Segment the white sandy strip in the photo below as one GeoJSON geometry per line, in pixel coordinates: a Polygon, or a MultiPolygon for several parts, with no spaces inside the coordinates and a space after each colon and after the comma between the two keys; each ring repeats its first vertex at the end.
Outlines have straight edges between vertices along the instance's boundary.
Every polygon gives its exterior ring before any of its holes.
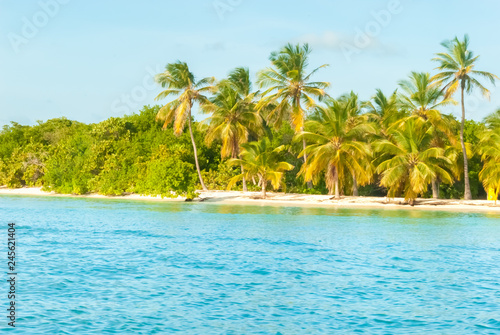
{"type": "MultiPolygon", "coordinates": [[[[481,211],[481,212],[500,213],[500,200],[496,206],[493,201],[481,200],[476,200],[466,201],[464,200],[418,199],[414,207],[410,206],[401,198],[388,199],[384,197],[351,197],[347,196],[340,199],[336,199],[330,195],[285,194],[281,193],[268,192],[266,199],[261,199],[261,192],[217,191],[197,191],[201,195],[193,201],[209,203],[220,204],[275,206],[286,206],[290,207],[305,206],[309,207],[350,208],[374,208],[424,210],[438,210],[474,212],[481,211]]],[[[162,198],[159,196],[152,196],[133,194],[113,197],[95,194],[85,195],[81,196],[77,195],[72,195],[58,194],[54,192],[45,192],[38,188],[28,188],[8,189],[4,187],[0,187],[0,194],[11,195],[42,196],[69,197],[102,198],[159,201],[185,201],[185,198],[180,197],[176,198],[162,198]]]]}

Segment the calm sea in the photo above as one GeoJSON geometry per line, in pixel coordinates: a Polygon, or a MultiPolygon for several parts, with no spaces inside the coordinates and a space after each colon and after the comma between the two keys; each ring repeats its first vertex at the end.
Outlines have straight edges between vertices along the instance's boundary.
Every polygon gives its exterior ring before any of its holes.
{"type": "Polygon", "coordinates": [[[0,265],[2,269],[0,332],[13,331],[20,334],[353,334],[500,334],[500,214],[462,213],[431,211],[380,210],[215,205],[203,203],[168,203],[70,198],[0,196],[0,265]],[[17,280],[16,285],[16,330],[7,327],[7,225],[10,221],[16,223],[17,280]]]}

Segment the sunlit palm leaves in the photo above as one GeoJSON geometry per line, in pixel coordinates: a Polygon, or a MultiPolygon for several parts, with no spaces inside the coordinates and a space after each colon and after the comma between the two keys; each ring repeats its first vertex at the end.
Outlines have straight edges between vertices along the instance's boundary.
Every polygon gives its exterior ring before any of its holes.
{"type": "MultiPolygon", "coordinates": [[[[255,97],[257,93],[251,93],[251,86],[249,70],[245,68],[237,68],[229,74],[229,78],[220,82],[217,86],[216,94],[210,99],[210,103],[203,104],[203,111],[213,114],[203,122],[209,125],[206,134],[206,141],[209,145],[216,139],[220,139],[222,142],[221,154],[223,159],[225,157],[237,158],[240,151],[240,145],[247,142],[250,133],[256,134],[261,131],[262,121],[260,115],[255,108],[255,97]]],[[[243,191],[247,191],[246,178],[243,178],[243,191]]]]}
{"type": "MultiPolygon", "coordinates": [[[[457,143],[455,139],[455,126],[456,122],[454,118],[450,116],[441,114],[440,109],[448,104],[457,104],[453,99],[445,97],[445,93],[435,85],[433,85],[429,73],[424,73],[412,72],[408,79],[399,82],[400,90],[400,94],[398,95],[400,108],[409,112],[410,115],[395,122],[392,127],[399,126],[411,119],[418,118],[425,122],[429,122],[433,127],[433,138],[431,146],[446,149],[446,147],[457,143]]],[[[432,192],[434,198],[439,198],[439,184],[440,176],[438,173],[432,183],[432,192]]],[[[441,166],[447,168],[451,166],[441,166]]],[[[452,148],[447,151],[451,152],[452,148]]]]}
{"type": "Polygon", "coordinates": [[[154,78],[164,89],[154,100],[158,100],[166,98],[170,96],[176,96],[176,98],[162,107],[157,114],[157,120],[164,120],[163,128],[165,128],[173,121],[174,134],[179,135],[183,132],[187,120],[189,129],[193,147],[196,166],[201,186],[205,190],[207,190],[202,178],[197,156],[197,151],[191,125],[191,111],[194,103],[207,104],[207,98],[203,93],[212,90],[211,84],[214,82],[214,78],[206,78],[196,81],[194,76],[190,71],[187,64],[179,61],[167,64],[165,72],[159,74],[154,78]]]}
{"type": "MultiPolygon", "coordinates": [[[[447,124],[440,113],[440,109],[447,105],[456,103],[452,98],[445,98],[445,94],[437,86],[433,85],[429,73],[412,72],[408,79],[399,82],[400,92],[398,96],[400,104],[400,108],[407,111],[412,115],[408,116],[421,118],[426,121],[430,121],[435,128],[449,135],[452,133],[449,124],[447,124]]],[[[408,118],[404,118],[403,121],[408,118]]]]}
{"type": "Polygon", "coordinates": [[[481,137],[479,153],[482,155],[482,160],[484,163],[483,167],[479,174],[479,177],[483,184],[486,190],[493,189],[495,196],[495,204],[500,192],[500,110],[485,119],[488,129],[481,137]]]}
{"type": "Polygon", "coordinates": [[[380,184],[388,188],[388,197],[395,197],[397,193],[402,192],[407,200],[413,205],[418,195],[424,193],[433,179],[439,174],[444,181],[451,183],[452,178],[449,172],[441,167],[452,162],[445,155],[445,149],[431,146],[434,130],[431,124],[420,119],[409,119],[403,126],[391,129],[390,140],[385,139],[374,142],[374,150],[381,155],[376,160],[378,164],[376,172],[381,174],[380,184]]]}
{"type": "Polygon", "coordinates": [[[335,191],[335,197],[340,197],[340,190],[347,177],[354,177],[359,184],[363,185],[370,181],[371,176],[370,161],[371,154],[370,147],[365,139],[368,134],[376,134],[376,127],[367,121],[367,115],[361,115],[357,96],[352,93],[341,97],[337,100],[329,99],[324,106],[317,107],[317,119],[306,122],[307,132],[300,133],[299,137],[305,139],[310,143],[304,151],[311,157],[307,166],[303,166],[300,173],[304,175],[306,180],[312,180],[317,184],[320,175],[324,174],[327,187],[332,195],[335,191]]]}
{"type": "Polygon", "coordinates": [[[370,119],[376,122],[383,137],[387,137],[387,131],[390,127],[393,124],[397,121],[402,119],[408,115],[407,111],[400,108],[397,97],[397,91],[394,91],[388,98],[380,89],[376,89],[376,94],[372,97],[372,101],[365,102],[365,104],[368,109],[368,115],[370,119]]]}
{"type": "Polygon", "coordinates": [[[464,140],[463,132],[465,121],[464,93],[470,93],[475,89],[479,89],[484,96],[489,97],[490,91],[480,83],[478,78],[488,79],[493,85],[498,77],[488,72],[480,71],[474,69],[479,56],[474,56],[473,52],[469,50],[469,38],[466,34],[461,42],[456,36],[454,40],[442,42],[442,46],[445,47],[447,52],[438,53],[433,60],[439,62],[438,68],[441,72],[433,77],[437,84],[442,85],[446,98],[451,97],[460,87],[462,107],[462,119],[460,135],[464,162],[465,190],[464,197],[467,201],[472,198],[470,190],[470,186],[468,172],[468,160],[464,140]]]}
{"type": "Polygon", "coordinates": [[[265,98],[260,101],[259,108],[272,103],[276,103],[275,108],[269,112],[267,121],[279,127],[283,121],[290,121],[294,129],[298,132],[303,128],[305,115],[304,105],[308,109],[315,105],[314,98],[320,98],[326,95],[324,89],[328,87],[330,83],[324,82],[312,82],[310,77],[320,69],[327,66],[326,64],[319,67],[307,73],[308,59],[311,50],[307,44],[301,46],[288,44],[279,51],[271,54],[270,59],[273,67],[267,68],[261,71],[258,75],[258,82],[261,87],[268,87],[267,91],[264,92],[265,98]]]}
{"type": "Polygon", "coordinates": [[[462,42],[456,36],[453,40],[443,42],[442,46],[446,48],[447,52],[438,53],[433,60],[439,62],[438,68],[441,72],[434,76],[432,80],[436,80],[444,85],[444,89],[446,93],[446,97],[453,95],[459,88],[465,90],[466,93],[471,93],[474,88],[478,88],[486,97],[489,97],[489,91],[478,81],[477,76],[489,80],[493,85],[498,77],[488,72],[473,70],[479,57],[480,56],[474,56],[473,52],[469,49],[469,38],[466,34],[462,42]]]}
{"type": "Polygon", "coordinates": [[[256,93],[251,93],[251,86],[248,69],[238,68],[230,73],[229,78],[220,82],[217,86],[216,94],[210,99],[210,103],[204,104],[203,111],[211,113],[210,117],[203,122],[209,125],[206,136],[206,140],[209,145],[213,140],[218,139],[222,140],[221,156],[226,157],[237,158],[240,150],[240,145],[248,141],[248,137],[250,133],[259,131],[261,124],[261,120],[260,116],[255,109],[255,97],[256,93]]]}
{"type": "Polygon", "coordinates": [[[293,169],[293,165],[281,160],[281,152],[286,149],[283,145],[273,149],[269,138],[264,138],[257,142],[252,142],[241,144],[242,149],[239,159],[230,159],[229,164],[236,166],[243,166],[245,171],[241,174],[236,176],[231,179],[228,186],[228,190],[232,188],[236,183],[244,178],[250,179],[257,176],[261,184],[263,197],[266,197],[267,184],[269,181],[275,190],[280,187],[284,172],[293,169]]]}
{"type": "MultiPolygon", "coordinates": [[[[307,73],[308,59],[311,50],[307,44],[301,45],[286,44],[280,51],[271,53],[270,59],[273,66],[261,71],[258,75],[258,82],[261,87],[269,88],[263,93],[264,97],[257,106],[259,110],[271,106],[266,112],[266,121],[279,129],[283,121],[290,122],[297,133],[303,130],[306,111],[316,105],[314,98],[323,98],[326,94],[324,90],[330,84],[326,82],[315,82],[311,81],[311,77],[320,69],[327,66],[326,64],[319,67],[307,73]]],[[[304,154],[304,163],[308,157],[304,154]]],[[[307,144],[303,141],[303,149],[307,144]]]]}

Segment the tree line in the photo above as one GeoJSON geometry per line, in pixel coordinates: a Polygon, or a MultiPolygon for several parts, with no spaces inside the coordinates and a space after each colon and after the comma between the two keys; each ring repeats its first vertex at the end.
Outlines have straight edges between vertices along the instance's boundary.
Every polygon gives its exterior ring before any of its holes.
{"type": "Polygon", "coordinates": [[[467,121],[464,100],[475,89],[488,96],[483,79],[495,84],[495,74],[474,69],[478,59],[469,48],[469,40],[466,35],[462,41],[457,38],[443,43],[444,51],[436,54],[437,74],[413,71],[406,79],[399,82],[396,90],[387,95],[378,89],[369,101],[361,101],[354,91],[334,98],[325,92],[330,83],[314,80],[326,64],[310,70],[308,61],[311,50],[308,45],[287,45],[269,56],[270,66],[258,72],[254,86],[248,68],[235,68],[225,79],[217,81],[212,77],[197,79],[186,64],[179,61],[167,64],[166,69],[155,78],[162,89],[155,100],[169,100],[164,106],[144,107],[139,113],[88,125],[62,118],[41,122],[31,127],[13,123],[0,133],[0,183],[12,187],[37,185],[56,192],[81,194],[92,192],[113,195],[129,192],[166,196],[183,195],[193,199],[196,189],[227,189],[260,190],[265,198],[268,186],[288,192],[327,193],[335,196],[354,195],[403,196],[412,205],[418,196],[440,198],[484,198],[486,189],[497,199],[500,187],[500,110],[490,115],[482,122],[467,121]],[[460,105],[461,119],[442,113],[442,107],[460,105]],[[195,103],[207,116],[203,121],[195,122],[191,114],[195,103]]]}

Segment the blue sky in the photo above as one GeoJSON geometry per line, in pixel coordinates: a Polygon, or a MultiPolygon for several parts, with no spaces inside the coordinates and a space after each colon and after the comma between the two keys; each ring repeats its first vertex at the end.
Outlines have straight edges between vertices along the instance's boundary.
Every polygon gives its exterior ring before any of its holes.
{"type": "MultiPolygon", "coordinates": [[[[84,122],[98,122],[110,117],[137,112],[143,105],[155,104],[154,98],[161,89],[152,82],[153,75],[163,69],[166,63],[181,60],[187,62],[197,77],[214,76],[222,79],[233,67],[246,66],[254,73],[269,65],[268,54],[289,42],[309,42],[313,49],[310,61],[311,67],[327,63],[329,67],[317,73],[314,79],[331,82],[330,94],[334,96],[353,90],[363,99],[368,99],[378,87],[388,94],[412,71],[427,71],[433,73],[436,64],[431,61],[433,54],[442,50],[440,42],[467,33],[471,36],[471,49],[481,56],[477,68],[500,75],[498,24],[499,1],[483,0],[472,4],[468,1],[443,1],[379,0],[329,1],[325,0],[295,1],[228,0],[146,1],[113,0],[98,2],[71,0],[0,0],[0,126],[13,121],[25,124],[62,116],[84,122]]],[[[500,107],[500,90],[493,89],[490,102],[475,94],[467,100],[468,117],[478,120],[500,107]]],[[[458,106],[447,110],[458,116],[458,106]]]]}

